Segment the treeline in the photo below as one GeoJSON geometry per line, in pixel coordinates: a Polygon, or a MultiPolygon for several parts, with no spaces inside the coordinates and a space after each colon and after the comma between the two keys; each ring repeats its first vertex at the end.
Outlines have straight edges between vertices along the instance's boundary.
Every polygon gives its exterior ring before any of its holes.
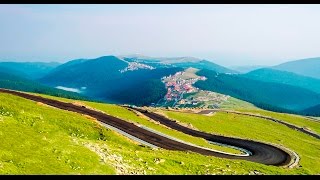
{"type": "Polygon", "coordinates": [[[151,103],[155,103],[160,99],[164,97],[166,93],[166,89],[164,85],[161,81],[160,79],[150,79],[146,81],[138,83],[132,86],[125,89],[121,90],[115,94],[114,93],[114,98],[123,103],[132,104],[139,106],[150,105],[151,103]]]}
{"type": "Polygon", "coordinates": [[[291,110],[283,108],[282,108],[268,104],[263,103],[259,102],[252,103],[255,105],[255,106],[260,108],[263,109],[275,112],[284,113],[297,114],[301,114],[296,111],[291,110]]]}
{"type": "Polygon", "coordinates": [[[308,108],[300,112],[303,114],[309,116],[320,116],[320,104],[317,105],[309,108],[308,108]]]}
{"type": "Polygon", "coordinates": [[[267,68],[263,68],[261,69],[255,70],[245,74],[241,75],[241,76],[252,79],[260,81],[278,83],[290,85],[303,88],[308,89],[317,93],[320,93],[320,79],[304,76],[288,72],[277,70],[267,68]]]}
{"type": "Polygon", "coordinates": [[[161,82],[161,77],[171,75],[179,71],[184,70],[181,68],[160,68],[152,70],[145,70],[131,71],[124,73],[123,77],[116,80],[110,81],[102,89],[106,90],[100,93],[98,97],[104,97],[107,99],[112,99],[120,103],[132,104],[140,106],[146,105],[150,105],[152,103],[156,103],[160,99],[164,97],[166,93],[166,89],[164,83],[161,82]]]}

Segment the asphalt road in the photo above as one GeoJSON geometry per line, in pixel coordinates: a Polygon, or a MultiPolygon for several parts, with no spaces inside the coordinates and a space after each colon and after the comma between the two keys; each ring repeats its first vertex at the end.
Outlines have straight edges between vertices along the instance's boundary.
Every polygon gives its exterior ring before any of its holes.
{"type": "Polygon", "coordinates": [[[88,115],[102,122],[119,129],[137,138],[164,149],[182,151],[191,151],[205,155],[231,159],[241,159],[269,165],[280,166],[289,164],[291,160],[290,155],[284,151],[276,147],[258,142],[215,135],[193,130],[180,125],[157,114],[143,111],[144,110],[136,109],[138,110],[147,116],[163,124],[172,128],[194,136],[201,137],[210,141],[226,144],[249,150],[253,154],[250,156],[236,156],[224,154],[196,147],[173,140],[139,127],[133,124],[115,117],[106,114],[69,103],[63,102],[25,93],[4,89],[0,89],[0,92],[7,93],[22,97],[31,100],[42,103],[61,109],[75,112],[88,115]]]}
{"type": "Polygon", "coordinates": [[[271,145],[266,144],[249,140],[240,139],[215,135],[195,130],[186,127],[181,125],[158,114],[141,109],[137,108],[128,108],[133,109],[138,111],[142,113],[148,117],[166,126],[190,135],[203,138],[209,141],[221,143],[230,145],[242,148],[250,151],[252,154],[251,156],[243,157],[236,157],[224,156],[222,157],[233,159],[243,159],[264,164],[273,165],[287,165],[291,159],[290,155],[286,152],[278,148],[271,145]]]}

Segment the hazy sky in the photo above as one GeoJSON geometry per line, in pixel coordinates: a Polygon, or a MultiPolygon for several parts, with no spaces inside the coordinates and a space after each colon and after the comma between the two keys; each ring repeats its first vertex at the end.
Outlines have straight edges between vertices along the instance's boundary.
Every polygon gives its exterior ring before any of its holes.
{"type": "Polygon", "coordinates": [[[117,55],[136,53],[151,56],[192,56],[211,60],[224,66],[243,65],[274,65],[291,60],[320,56],[320,5],[5,5],[1,4],[0,9],[0,61],[58,61],[62,62],[79,58],[92,58],[110,54],[117,55]]]}

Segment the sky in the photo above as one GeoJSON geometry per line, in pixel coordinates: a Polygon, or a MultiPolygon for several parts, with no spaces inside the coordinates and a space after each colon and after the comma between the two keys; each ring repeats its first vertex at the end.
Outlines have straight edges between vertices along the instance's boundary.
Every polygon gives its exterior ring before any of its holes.
{"type": "Polygon", "coordinates": [[[270,66],[293,60],[315,57],[320,57],[320,5],[285,5],[231,5],[205,4],[165,5],[121,4],[87,5],[48,5],[0,4],[0,61],[49,61],[64,62],[75,59],[84,58],[94,58],[106,55],[119,55],[138,54],[156,57],[173,57],[190,56],[209,60],[227,67],[233,66],[262,65],[270,66]]]}

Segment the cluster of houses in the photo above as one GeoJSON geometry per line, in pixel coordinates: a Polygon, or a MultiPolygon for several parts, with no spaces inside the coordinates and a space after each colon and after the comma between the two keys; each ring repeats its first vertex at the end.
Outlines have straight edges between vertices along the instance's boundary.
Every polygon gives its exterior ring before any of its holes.
{"type": "Polygon", "coordinates": [[[219,103],[220,104],[228,99],[228,96],[214,92],[201,90],[192,85],[199,80],[206,80],[206,77],[202,76],[190,76],[183,74],[186,72],[177,72],[176,74],[168,76],[162,78],[162,83],[164,81],[167,92],[164,98],[164,104],[169,103],[171,107],[186,107],[215,108],[219,107],[219,103]],[[183,96],[188,93],[195,93],[193,94],[188,94],[188,96],[183,96]]]}
{"type": "Polygon", "coordinates": [[[183,76],[185,72],[177,72],[177,73],[171,76],[171,75],[167,77],[163,77],[162,80],[165,84],[167,90],[167,94],[165,95],[165,99],[166,101],[170,101],[174,100],[177,102],[183,98],[183,94],[188,93],[197,92],[198,90],[198,88],[193,87],[192,84],[199,80],[203,80],[207,79],[203,76],[198,77],[194,78],[184,78],[183,76]]]}

